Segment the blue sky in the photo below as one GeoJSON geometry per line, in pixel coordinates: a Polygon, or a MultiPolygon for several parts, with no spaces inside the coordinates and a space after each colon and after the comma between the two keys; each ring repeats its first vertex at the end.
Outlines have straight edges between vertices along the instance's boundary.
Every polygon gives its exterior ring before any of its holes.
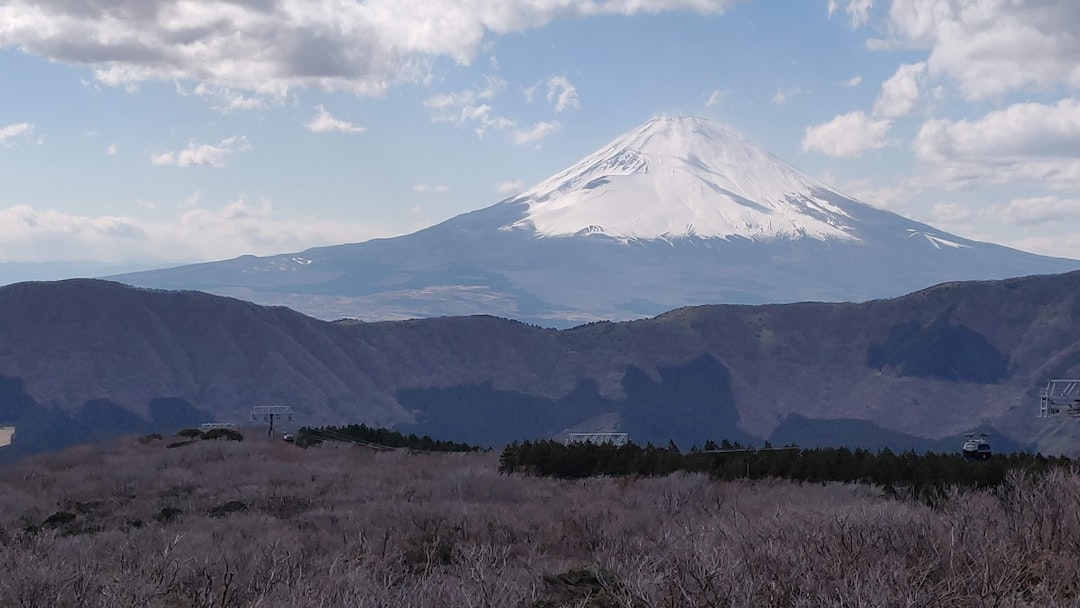
{"type": "Polygon", "coordinates": [[[75,260],[157,263],[220,259],[248,253],[268,254],[405,233],[497,201],[547,177],[657,114],[693,114],[720,120],[781,158],[867,202],[959,234],[1043,253],[1080,259],[1080,30],[1080,4],[1072,0],[424,0],[95,0],[0,0],[0,262],[75,260]]]}

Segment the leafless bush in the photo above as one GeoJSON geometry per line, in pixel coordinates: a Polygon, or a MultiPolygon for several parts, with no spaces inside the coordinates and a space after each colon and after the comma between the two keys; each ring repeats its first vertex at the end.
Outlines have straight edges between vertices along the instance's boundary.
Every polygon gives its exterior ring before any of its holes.
{"type": "Polygon", "coordinates": [[[0,470],[0,606],[162,607],[347,606],[623,606],[627,607],[880,606],[1074,606],[1080,596],[1080,474],[1060,470],[1040,479],[1014,472],[1008,484],[992,492],[952,492],[940,508],[886,498],[868,486],[799,484],[775,481],[716,483],[701,475],[677,474],[666,478],[558,480],[498,475],[496,454],[428,454],[380,453],[329,444],[305,450],[263,441],[191,444],[180,450],[134,439],[108,447],[86,448],[33,458],[0,470]]]}

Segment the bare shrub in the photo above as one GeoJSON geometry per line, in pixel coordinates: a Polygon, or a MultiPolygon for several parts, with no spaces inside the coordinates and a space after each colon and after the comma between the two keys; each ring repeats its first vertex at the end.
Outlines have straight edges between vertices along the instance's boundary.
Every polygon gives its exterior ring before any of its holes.
{"type": "Polygon", "coordinates": [[[948,491],[937,506],[882,497],[880,489],[850,484],[796,484],[772,480],[717,483],[695,473],[645,479],[595,478],[573,481],[499,475],[497,455],[380,453],[327,443],[304,450],[272,442],[197,442],[180,450],[136,440],[31,458],[0,471],[0,606],[201,606],[217,608],[261,606],[506,606],[745,607],[768,606],[1074,606],[1080,595],[1080,474],[1060,470],[1043,477],[1014,473],[994,492],[948,491]]]}

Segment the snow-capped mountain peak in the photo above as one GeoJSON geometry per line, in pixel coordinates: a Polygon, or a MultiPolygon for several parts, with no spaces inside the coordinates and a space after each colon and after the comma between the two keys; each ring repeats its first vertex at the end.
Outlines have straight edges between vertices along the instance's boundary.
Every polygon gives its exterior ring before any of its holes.
{"type": "Polygon", "coordinates": [[[856,240],[850,216],[837,202],[848,199],[832,192],[828,187],[763,150],[731,130],[700,117],[656,117],[560,173],[526,191],[513,200],[527,207],[522,217],[507,228],[535,230],[536,235],[546,237],[600,234],[622,239],[668,239],[681,237],[775,239],[802,238],[856,240]]]}

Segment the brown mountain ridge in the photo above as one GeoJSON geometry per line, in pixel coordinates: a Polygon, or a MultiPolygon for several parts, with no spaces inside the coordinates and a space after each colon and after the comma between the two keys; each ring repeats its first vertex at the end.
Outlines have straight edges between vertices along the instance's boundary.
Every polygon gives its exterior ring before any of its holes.
{"type": "Polygon", "coordinates": [[[1038,392],[1048,379],[1080,374],[1080,272],[994,281],[947,283],[898,298],[860,303],[808,303],[756,306],[715,305],[678,309],[651,319],[553,330],[493,317],[449,317],[391,322],[320,321],[290,310],[200,293],[146,290],[98,280],[23,283],[0,288],[0,426],[15,425],[15,443],[5,451],[34,451],[109,435],[160,427],[164,430],[208,420],[245,421],[252,405],[292,405],[299,424],[364,423],[491,445],[519,439],[556,436],[568,430],[623,430],[636,441],[675,442],[685,448],[709,438],[875,447],[952,449],[956,436],[975,428],[989,430],[996,445],[1074,454],[1072,421],[1036,419],[1038,392]]]}

